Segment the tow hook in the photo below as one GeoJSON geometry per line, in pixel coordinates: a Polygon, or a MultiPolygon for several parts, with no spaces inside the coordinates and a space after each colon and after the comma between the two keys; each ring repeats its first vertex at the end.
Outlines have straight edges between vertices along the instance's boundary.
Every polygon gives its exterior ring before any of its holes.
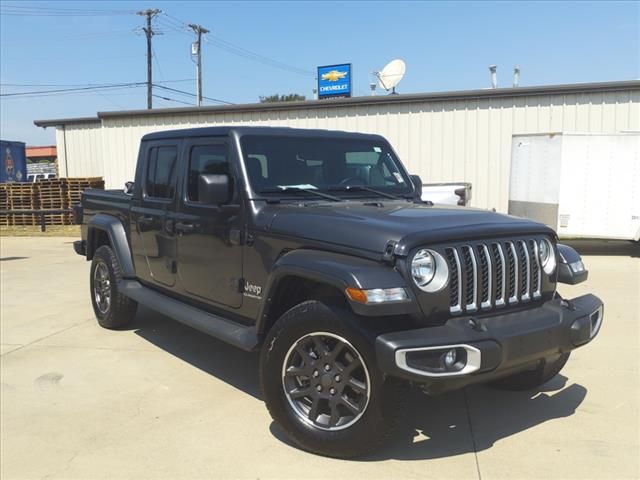
{"type": "Polygon", "coordinates": [[[472,317],[470,317],[468,321],[468,325],[474,330],[478,332],[486,332],[487,330],[486,326],[480,323],[479,321],[472,317]]]}

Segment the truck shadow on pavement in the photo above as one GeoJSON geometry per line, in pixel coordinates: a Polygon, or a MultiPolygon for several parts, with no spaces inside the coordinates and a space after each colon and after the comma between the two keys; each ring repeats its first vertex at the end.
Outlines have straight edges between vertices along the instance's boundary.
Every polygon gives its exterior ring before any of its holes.
{"type": "MultiPolygon", "coordinates": [[[[585,397],[588,390],[579,384],[567,385],[568,379],[562,375],[558,375],[539,389],[523,392],[512,392],[477,386],[431,398],[416,387],[410,391],[397,426],[384,446],[372,454],[356,460],[361,461],[379,461],[388,459],[409,460],[435,459],[480,451],[490,448],[500,440],[546,422],[573,415],[585,397]]],[[[259,353],[247,353],[165,317],[142,306],[131,328],[142,338],[199,369],[257,399],[262,400],[259,385],[259,353]]],[[[277,424],[272,422],[269,429],[275,438],[288,445],[294,446],[277,424]]]]}
{"type": "Polygon", "coordinates": [[[438,397],[430,397],[417,390],[412,391],[404,416],[384,448],[360,460],[371,461],[387,459],[412,460],[434,459],[481,451],[491,448],[496,442],[546,422],[573,415],[586,396],[587,389],[577,383],[566,386],[567,378],[559,375],[541,388],[533,391],[519,392],[502,391],[485,386],[468,387],[465,391],[452,392],[438,397]]]}
{"type": "Polygon", "coordinates": [[[255,352],[246,352],[232,346],[166,317],[145,307],[139,307],[135,320],[130,327],[136,334],[160,348],[207,373],[262,401],[259,385],[259,354],[255,352]]]}

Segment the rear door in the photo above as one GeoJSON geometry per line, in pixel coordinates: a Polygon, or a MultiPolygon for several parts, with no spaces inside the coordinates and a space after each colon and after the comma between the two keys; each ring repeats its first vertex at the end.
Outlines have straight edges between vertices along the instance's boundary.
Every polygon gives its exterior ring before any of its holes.
{"type": "Polygon", "coordinates": [[[142,176],[142,196],[132,202],[131,214],[132,224],[132,236],[137,237],[132,243],[138,246],[138,258],[142,257],[147,265],[135,267],[140,278],[158,286],[172,288],[175,284],[177,255],[176,254],[175,209],[177,196],[176,192],[178,168],[178,152],[181,143],[177,140],[164,140],[148,143],[143,153],[144,165],[142,176]]]}
{"type": "Polygon", "coordinates": [[[230,150],[227,138],[196,138],[185,142],[182,153],[184,158],[182,188],[179,211],[176,217],[176,228],[178,236],[178,275],[180,283],[185,292],[196,300],[211,304],[239,308],[242,304],[242,294],[240,290],[240,282],[242,275],[242,248],[240,244],[240,234],[242,227],[242,218],[240,214],[238,183],[230,157],[230,150]],[[199,174],[228,174],[236,187],[229,205],[215,206],[199,203],[197,187],[199,174]]]}

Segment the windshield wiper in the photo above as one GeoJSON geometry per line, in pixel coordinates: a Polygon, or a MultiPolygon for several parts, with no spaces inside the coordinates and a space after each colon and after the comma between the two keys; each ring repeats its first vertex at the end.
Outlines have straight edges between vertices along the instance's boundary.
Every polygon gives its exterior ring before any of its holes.
{"type": "Polygon", "coordinates": [[[339,202],[343,200],[338,197],[320,192],[316,190],[298,187],[285,187],[283,188],[270,188],[261,190],[258,192],[262,194],[269,193],[306,193],[315,195],[327,199],[339,202]]]}
{"type": "Polygon", "coordinates": [[[394,199],[398,200],[403,198],[401,197],[366,186],[362,185],[340,185],[338,186],[333,186],[328,188],[329,191],[365,191],[370,192],[390,199],[394,199]]]}

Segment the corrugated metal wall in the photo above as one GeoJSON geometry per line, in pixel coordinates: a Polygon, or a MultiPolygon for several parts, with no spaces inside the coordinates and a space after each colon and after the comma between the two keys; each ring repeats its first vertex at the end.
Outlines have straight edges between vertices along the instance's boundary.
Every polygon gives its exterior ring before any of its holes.
{"type": "MultiPolygon", "coordinates": [[[[640,129],[640,89],[600,93],[533,95],[528,96],[386,104],[338,106],[321,108],[241,113],[213,113],[152,116],[103,117],[101,134],[97,136],[94,127],[67,125],[67,147],[70,172],[87,172],[104,175],[109,188],[120,188],[124,182],[133,178],[139,140],[145,133],[161,130],[202,126],[242,124],[332,129],[382,134],[390,141],[411,173],[419,174],[425,182],[467,181],[473,183],[473,206],[507,211],[512,135],[557,132],[577,132],[612,133],[640,129]]],[[[59,152],[62,145],[58,139],[59,152]]]]}
{"type": "Polygon", "coordinates": [[[94,123],[68,124],[63,127],[58,127],[56,131],[56,137],[59,173],[62,177],[80,177],[105,176],[103,158],[102,126],[99,120],[94,123]]]}

